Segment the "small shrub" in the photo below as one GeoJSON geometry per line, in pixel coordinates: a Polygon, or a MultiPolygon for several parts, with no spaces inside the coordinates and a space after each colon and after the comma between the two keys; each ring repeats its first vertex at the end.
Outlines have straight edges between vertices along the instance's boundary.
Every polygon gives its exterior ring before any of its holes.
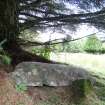
{"type": "Polygon", "coordinates": [[[43,48],[34,48],[32,49],[32,53],[34,53],[43,57],[47,59],[50,59],[50,55],[51,51],[49,47],[50,46],[46,46],[43,48]]]}
{"type": "Polygon", "coordinates": [[[79,80],[75,80],[72,84],[72,89],[73,93],[74,101],[77,105],[78,102],[78,104],[84,102],[84,101],[88,95],[89,96],[93,91],[93,86],[90,80],[88,79],[81,79],[79,80]]]}
{"type": "Polygon", "coordinates": [[[78,80],[75,80],[72,85],[73,85],[73,91],[75,94],[75,96],[77,92],[78,94],[78,95],[81,99],[81,97],[85,97],[86,95],[90,94],[90,93],[93,89],[93,87],[91,81],[87,79],[82,79],[78,80]]]}
{"type": "Polygon", "coordinates": [[[0,42],[0,58],[2,63],[6,65],[10,65],[11,63],[11,58],[9,56],[4,50],[2,46],[7,40],[6,39],[0,42]]]}
{"type": "Polygon", "coordinates": [[[101,52],[103,55],[105,52],[105,43],[102,43],[102,47],[101,52]]]}
{"type": "Polygon", "coordinates": [[[84,46],[84,50],[89,53],[101,53],[102,48],[102,44],[100,40],[94,35],[89,37],[88,38],[84,46]]]}
{"type": "Polygon", "coordinates": [[[6,65],[10,65],[11,63],[11,58],[7,55],[0,55],[1,61],[2,63],[6,65]]]}
{"type": "Polygon", "coordinates": [[[83,48],[85,40],[86,39],[82,39],[74,41],[73,41],[66,43],[65,43],[60,47],[64,47],[63,48],[61,52],[68,52],[75,53],[84,52],[83,48]]]}
{"type": "Polygon", "coordinates": [[[84,51],[83,50],[81,44],[78,42],[70,42],[66,48],[65,49],[66,52],[76,53],[84,51]]]}
{"type": "Polygon", "coordinates": [[[103,55],[105,52],[105,48],[102,47],[101,52],[103,55]]]}
{"type": "Polygon", "coordinates": [[[23,92],[27,90],[27,86],[24,84],[17,84],[15,87],[18,92],[23,92]]]}

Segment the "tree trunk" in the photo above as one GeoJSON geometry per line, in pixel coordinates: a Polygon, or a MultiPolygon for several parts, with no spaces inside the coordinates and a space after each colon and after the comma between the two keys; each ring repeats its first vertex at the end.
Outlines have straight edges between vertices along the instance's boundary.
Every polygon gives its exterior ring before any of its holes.
{"type": "Polygon", "coordinates": [[[5,40],[3,39],[7,39],[7,41],[15,40],[18,36],[19,29],[18,24],[18,15],[17,11],[18,5],[17,0],[3,0],[1,1],[0,2],[0,41],[5,40]]]}
{"type": "Polygon", "coordinates": [[[23,50],[22,50],[20,46],[16,40],[18,38],[19,32],[18,17],[18,12],[17,14],[18,6],[19,5],[17,1],[19,0],[3,0],[1,1],[0,2],[0,42],[4,40],[5,38],[7,41],[3,46],[4,50],[11,56],[12,60],[12,64],[15,65],[21,62],[26,61],[31,61],[42,62],[51,63],[55,63],[55,62],[48,60],[44,58],[30,53],[23,50]]]}

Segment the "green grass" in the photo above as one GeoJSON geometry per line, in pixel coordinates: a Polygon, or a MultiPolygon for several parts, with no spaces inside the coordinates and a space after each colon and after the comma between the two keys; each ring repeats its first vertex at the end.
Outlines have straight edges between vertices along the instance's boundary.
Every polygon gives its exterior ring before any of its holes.
{"type": "Polygon", "coordinates": [[[51,57],[49,57],[53,60],[66,63],[71,64],[78,66],[80,66],[84,68],[88,68],[88,70],[98,73],[99,73],[105,76],[105,54],[99,55],[97,53],[97,55],[82,53],[59,53],[57,54],[51,53],[51,57]]]}
{"type": "Polygon", "coordinates": [[[89,72],[89,74],[90,72],[92,76],[96,81],[95,85],[94,83],[94,87],[95,93],[98,95],[96,96],[100,99],[97,101],[101,101],[99,102],[100,104],[98,105],[105,105],[105,54],[100,54],[102,55],[95,54],[94,56],[94,54],[78,53],[59,53],[57,54],[51,53],[51,58],[50,56],[51,60],[52,60],[61,62],[74,65],[77,66],[81,66],[79,67],[86,68],[89,72]]]}

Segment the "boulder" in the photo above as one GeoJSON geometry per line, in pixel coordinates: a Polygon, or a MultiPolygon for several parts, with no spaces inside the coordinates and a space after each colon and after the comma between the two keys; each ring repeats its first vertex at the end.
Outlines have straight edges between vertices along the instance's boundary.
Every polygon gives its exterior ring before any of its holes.
{"type": "Polygon", "coordinates": [[[16,83],[19,84],[25,84],[27,86],[41,86],[45,85],[50,86],[67,86],[71,85],[73,81],[80,79],[89,79],[90,77],[89,73],[84,69],[82,68],[77,67],[70,65],[53,64],[46,63],[34,62],[23,62],[19,64],[16,67],[14,72],[10,73],[11,78],[13,78],[16,83]]]}

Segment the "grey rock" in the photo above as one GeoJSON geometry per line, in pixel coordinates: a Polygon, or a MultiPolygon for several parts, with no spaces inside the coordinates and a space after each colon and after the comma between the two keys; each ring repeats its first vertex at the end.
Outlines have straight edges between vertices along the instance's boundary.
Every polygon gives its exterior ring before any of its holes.
{"type": "Polygon", "coordinates": [[[89,73],[84,69],[82,68],[77,67],[70,65],[53,64],[44,63],[36,62],[23,62],[19,64],[16,67],[14,72],[10,73],[11,78],[15,80],[14,81],[18,84],[26,84],[26,86],[41,86],[45,85],[50,86],[67,86],[71,85],[74,80],[83,79],[89,79],[90,77],[89,73]]]}

